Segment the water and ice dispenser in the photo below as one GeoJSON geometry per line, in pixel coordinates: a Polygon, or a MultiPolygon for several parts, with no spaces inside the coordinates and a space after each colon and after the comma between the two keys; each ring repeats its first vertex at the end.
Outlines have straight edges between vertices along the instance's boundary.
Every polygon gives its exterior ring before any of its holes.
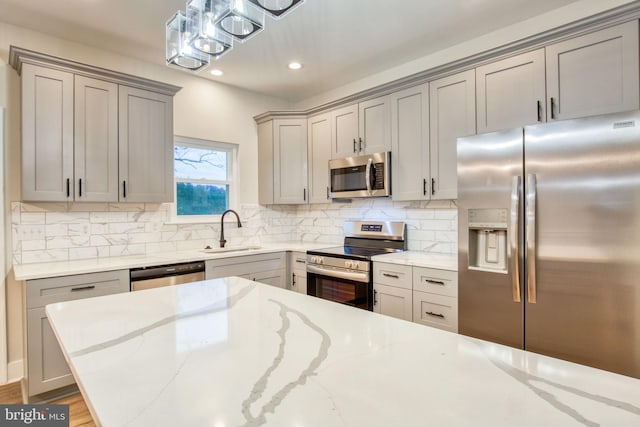
{"type": "Polygon", "coordinates": [[[469,209],[468,214],[469,250],[469,268],[479,270],[507,273],[507,229],[508,213],[507,209],[469,209]]]}

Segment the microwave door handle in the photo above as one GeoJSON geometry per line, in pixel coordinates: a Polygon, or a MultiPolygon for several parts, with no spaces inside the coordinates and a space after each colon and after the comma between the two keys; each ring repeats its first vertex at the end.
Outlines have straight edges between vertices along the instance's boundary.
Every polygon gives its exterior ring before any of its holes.
{"type": "Polygon", "coordinates": [[[369,195],[373,194],[372,193],[371,178],[371,172],[373,165],[373,159],[369,158],[367,162],[365,174],[365,178],[367,190],[369,195]]]}

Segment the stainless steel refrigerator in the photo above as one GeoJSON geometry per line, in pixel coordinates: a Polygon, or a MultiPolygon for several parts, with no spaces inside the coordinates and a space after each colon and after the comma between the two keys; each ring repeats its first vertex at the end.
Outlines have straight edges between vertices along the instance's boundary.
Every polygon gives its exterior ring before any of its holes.
{"type": "Polygon", "coordinates": [[[463,334],[635,377],[640,379],[640,111],[549,123],[458,139],[459,271],[459,331],[463,334]]]}

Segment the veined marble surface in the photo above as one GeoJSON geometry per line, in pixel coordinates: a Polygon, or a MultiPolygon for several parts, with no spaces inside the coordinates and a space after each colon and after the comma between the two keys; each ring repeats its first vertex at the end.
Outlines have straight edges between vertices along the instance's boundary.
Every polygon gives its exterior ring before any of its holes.
{"type": "Polygon", "coordinates": [[[380,262],[429,268],[454,271],[458,271],[458,263],[457,254],[452,255],[448,254],[432,253],[416,251],[406,251],[404,252],[400,252],[373,256],[372,259],[375,262],[380,262]]]}
{"type": "Polygon", "coordinates": [[[97,424],[105,426],[300,426],[493,426],[640,426],[640,380],[497,345],[238,278],[227,278],[137,292],[47,305],[46,312],[97,424]]]}
{"type": "Polygon", "coordinates": [[[80,260],[15,265],[13,266],[15,279],[19,281],[62,276],[144,267],[185,262],[234,257],[284,251],[299,251],[303,252],[310,249],[317,249],[331,246],[326,244],[291,242],[271,243],[264,244],[254,249],[215,253],[207,253],[201,250],[172,251],[147,255],[136,255],[116,257],[84,259],[80,260]]]}

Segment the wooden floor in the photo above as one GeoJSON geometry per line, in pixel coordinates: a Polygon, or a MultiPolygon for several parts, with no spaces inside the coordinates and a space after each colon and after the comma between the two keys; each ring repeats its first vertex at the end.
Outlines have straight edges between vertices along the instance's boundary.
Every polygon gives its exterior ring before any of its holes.
{"type": "MultiPolygon", "coordinates": [[[[67,397],[51,402],[53,404],[64,404],[69,405],[70,421],[70,427],[95,427],[95,424],[87,407],[80,393],[76,393],[67,397]]],[[[0,404],[22,404],[22,399],[20,383],[14,383],[0,387],[0,404]]]]}

